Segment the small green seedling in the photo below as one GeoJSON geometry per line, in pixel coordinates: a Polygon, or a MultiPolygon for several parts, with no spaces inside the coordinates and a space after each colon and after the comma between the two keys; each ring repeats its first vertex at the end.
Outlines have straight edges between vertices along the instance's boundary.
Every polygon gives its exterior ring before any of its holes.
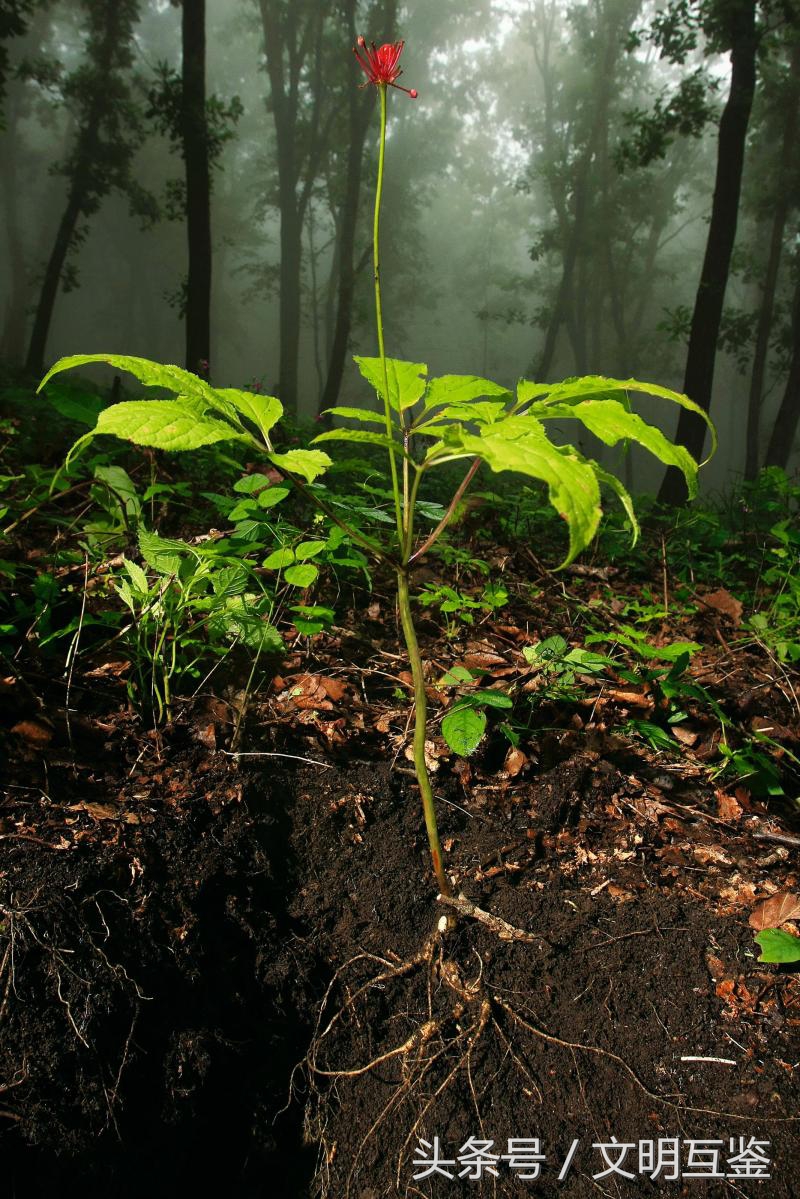
{"type": "MultiPolygon", "coordinates": [[[[698,465],[689,453],[632,411],[631,392],[656,396],[696,413],[711,427],[713,452],[717,440],[705,412],[688,397],[656,384],[594,376],[568,379],[558,384],[520,380],[514,389],[475,375],[446,375],[430,379],[426,364],[387,357],[385,352],[380,271],[380,218],[384,177],[388,88],[396,86],[401,43],[367,51],[362,37],[359,60],[380,99],[380,141],[373,230],[373,255],[378,356],[355,358],[358,370],[380,401],[380,411],[334,406],[329,415],[356,424],[326,431],[314,439],[317,446],[336,441],[380,447],[387,452],[391,515],[385,538],[356,530],[312,485],[333,463],[325,450],[299,448],[277,453],[270,438],[283,410],[277,398],[235,389],[219,389],[185,370],[137,358],[104,354],[71,356],[56,363],[41,385],[66,369],[101,361],[130,372],[146,387],[164,388],[172,397],[121,402],[100,412],[95,427],[76,444],[71,454],[96,434],[111,434],[138,444],[173,452],[189,451],[219,442],[237,441],[258,452],[344,530],[353,542],[391,568],[395,575],[398,609],[413,678],[415,705],[414,758],[435,877],[444,896],[452,892],[444,867],[433,794],[425,758],[427,703],[423,664],[415,630],[411,600],[412,572],[450,524],[483,463],[493,472],[513,472],[546,483],[550,503],[565,522],[568,544],[562,567],[567,565],[592,541],[602,517],[601,488],[609,490],[621,503],[637,540],[638,528],[631,495],[617,478],[571,444],[556,444],[547,433],[548,422],[576,422],[608,446],[634,441],[684,474],[690,498],[696,494],[698,465]],[[416,521],[424,501],[421,491],[433,470],[460,461],[467,469],[437,524],[428,535],[418,536],[416,521]]],[[[446,733],[467,752],[485,725],[486,691],[478,704],[461,700],[447,716],[446,733]]]]}
{"type": "Polygon", "coordinates": [[[790,934],[778,929],[765,929],[756,935],[756,939],[762,951],[758,961],[781,964],[787,964],[800,961],[800,937],[790,934]]]}
{"type": "Polygon", "coordinates": [[[787,892],[777,892],[757,904],[750,917],[750,925],[758,930],[755,938],[762,950],[759,961],[780,964],[788,964],[800,961],[800,937],[786,931],[781,927],[790,921],[797,921],[800,917],[800,896],[787,892]]]}

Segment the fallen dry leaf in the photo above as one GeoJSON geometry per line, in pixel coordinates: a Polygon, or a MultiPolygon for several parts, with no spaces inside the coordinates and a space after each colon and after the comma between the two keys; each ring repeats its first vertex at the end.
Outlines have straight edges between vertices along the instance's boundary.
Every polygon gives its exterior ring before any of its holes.
{"type": "Polygon", "coordinates": [[[706,846],[693,846],[692,851],[696,860],[705,865],[712,864],[731,865],[731,859],[724,852],[720,846],[708,845],[706,846]]]}
{"type": "Polygon", "coordinates": [[[120,811],[115,805],[83,801],[69,806],[69,811],[83,811],[90,815],[93,819],[98,820],[116,819],[120,816],[120,811]]]}
{"type": "Polygon", "coordinates": [[[761,930],[767,928],[778,928],[787,921],[797,919],[800,915],[800,896],[787,892],[779,892],[758,903],[749,917],[749,923],[754,929],[761,930]]]}
{"type": "Polygon", "coordinates": [[[743,604],[726,590],[726,589],[722,588],[702,597],[703,603],[731,619],[735,627],[739,627],[743,609],[743,604]]]}
{"type": "Polygon", "coordinates": [[[196,728],[194,733],[195,739],[208,748],[212,750],[216,750],[216,729],[214,723],[210,723],[205,726],[196,728]]]}
{"type": "Polygon", "coordinates": [[[724,978],[726,973],[726,967],[720,958],[710,953],[706,953],[706,965],[713,980],[716,981],[724,978]]]}
{"type": "Polygon", "coordinates": [[[509,777],[516,777],[527,763],[527,757],[522,751],[517,748],[511,748],[506,756],[504,768],[509,777]]]}
{"type": "Polygon", "coordinates": [[[743,814],[743,810],[741,805],[735,797],[728,795],[721,790],[717,790],[716,794],[718,815],[720,819],[729,822],[735,822],[739,820],[743,814]]]}
{"type": "Polygon", "coordinates": [[[11,732],[21,737],[31,745],[37,747],[46,746],[53,739],[54,731],[52,727],[40,720],[33,719],[19,722],[12,727],[11,732]]]}

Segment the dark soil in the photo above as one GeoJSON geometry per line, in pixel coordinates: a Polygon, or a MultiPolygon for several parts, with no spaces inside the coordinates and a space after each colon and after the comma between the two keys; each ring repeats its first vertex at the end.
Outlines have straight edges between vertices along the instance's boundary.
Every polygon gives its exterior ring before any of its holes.
{"type": "Polygon", "coordinates": [[[764,868],[792,883],[786,852],[764,866],[768,853],[744,834],[726,842],[724,864],[713,862],[714,828],[680,782],[669,796],[634,776],[630,754],[564,733],[561,759],[496,804],[469,807],[455,777],[440,780],[442,832],[461,892],[540,941],[507,943],[476,920],[462,919],[443,937],[432,936],[441,913],[430,885],[413,783],[382,757],[319,766],[275,757],[243,768],[173,730],[136,762],[134,739],[120,745],[116,770],[75,770],[51,751],[16,760],[4,815],[1,892],[4,953],[0,1005],[4,1195],[199,1194],[359,1197],[464,1193],[621,1194],[797,1195],[793,1166],[798,1148],[798,987],[790,968],[758,967],[746,921],[731,891],[730,914],[716,912],[725,881],[741,891],[764,868]],[[592,1145],[612,1138],[635,1143],[667,1137],[700,1138],[768,1140],[772,1181],[673,1182],[590,1177],[607,1166],[592,1145]],[[412,1181],[418,1138],[434,1139],[452,1159],[470,1136],[495,1141],[494,1152],[505,1153],[508,1137],[539,1137],[545,1160],[539,1182],[521,1182],[500,1162],[498,1179],[412,1181]],[[643,803],[696,809],[682,829],[696,865],[674,865],[676,817],[646,810],[643,803]],[[554,1181],[574,1139],[580,1143],[566,1181],[554,1181]],[[314,1033],[314,1072],[292,1070],[306,1055],[314,1033]],[[405,1044],[411,1046],[370,1070],[369,1062],[405,1044]],[[681,1061],[687,1055],[725,1058],[735,1063],[681,1061]]]}
{"type": "MultiPolygon", "coordinates": [[[[499,619],[449,640],[429,617],[419,620],[432,680],[457,663],[483,672],[481,686],[511,687],[531,720],[514,752],[494,724],[476,755],[456,760],[437,734],[447,695],[431,687],[430,751],[447,863],[458,896],[518,930],[510,941],[478,919],[436,903],[409,749],[408,677],[388,596],[376,589],[329,634],[294,652],[246,708],[234,688],[178,704],[177,720],[156,734],[130,714],[117,661],[87,658],[65,695],[65,683],[42,663],[0,680],[0,737],[5,750],[0,835],[0,1199],[211,1194],[237,1199],[374,1199],[458,1195],[795,1197],[800,1128],[800,984],[797,968],[761,965],[748,919],[760,898],[799,890],[797,817],[735,785],[709,781],[720,729],[711,709],[687,691],[682,743],[667,755],[619,732],[628,716],[665,722],[664,698],[646,681],[583,679],[571,698],[547,691],[520,648],[554,633],[581,640],[559,582],[541,577],[534,628],[525,580],[499,619]],[[467,1178],[470,1137],[502,1156],[510,1138],[539,1139],[539,1177],[527,1180],[504,1159],[475,1182],[467,1178]],[[749,1148],[769,1159],[769,1180],[744,1177],[735,1159],[749,1148]],[[423,1143],[436,1140],[450,1172],[424,1178],[423,1143]],[[647,1144],[664,1139],[665,1168],[653,1179],[647,1144]],[[721,1178],[693,1177],[718,1149],[721,1178]],[[612,1138],[632,1148],[605,1151],[612,1138]]],[[[687,635],[703,644],[687,678],[725,707],[734,736],[762,728],[795,757],[800,743],[796,689],[762,654],[730,646],[738,618],[721,591],[650,633],[662,644],[687,635]]],[[[606,604],[606,573],[572,577],[570,604],[606,604]]]]}

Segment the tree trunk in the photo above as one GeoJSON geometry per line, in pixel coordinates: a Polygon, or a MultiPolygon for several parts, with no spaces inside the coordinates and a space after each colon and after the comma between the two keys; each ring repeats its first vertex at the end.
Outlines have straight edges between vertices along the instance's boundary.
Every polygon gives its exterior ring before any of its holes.
{"type": "Polygon", "coordinates": [[[208,375],[210,358],[210,322],[212,258],[210,200],[210,172],[206,118],[206,0],[183,0],[182,15],[182,50],[183,126],[182,135],[185,166],[188,252],[188,272],[186,318],[186,365],[188,369],[202,375],[208,375]]]}
{"type": "MultiPolygon", "coordinates": [[[[104,109],[104,87],[97,85],[83,127],[79,130],[76,160],[66,206],[60,221],[45,272],[32,330],[26,362],[26,370],[35,376],[42,373],[47,341],[59,285],[67,255],[76,233],[77,225],[88,199],[86,183],[92,163],[96,155],[104,109]]],[[[114,53],[123,15],[116,2],[107,6],[106,24],[95,66],[101,81],[108,78],[114,59],[114,53]]]]}
{"type": "Polygon", "coordinates": [[[800,261],[795,264],[796,280],[792,319],[792,354],[789,373],[783,398],[776,418],[766,455],[765,466],[778,466],[786,469],[800,422],[800,261]]]}
{"type": "Polygon", "coordinates": [[[84,203],[85,195],[79,176],[70,191],[67,203],[61,218],[48,262],[45,271],[39,299],[36,310],[26,361],[26,371],[37,376],[42,374],[47,341],[62,273],[84,203]]]}
{"type": "MultiPolygon", "coordinates": [[[[708,414],[710,409],[718,338],[731,259],[736,233],[746,139],[756,80],[756,58],[758,43],[755,0],[736,0],[732,21],[730,91],[720,122],[715,187],[708,235],[691,327],[683,391],[708,414]]],[[[689,410],[681,409],[676,437],[697,460],[701,457],[706,433],[705,421],[689,410]]],[[[658,498],[663,504],[683,504],[687,497],[685,479],[676,467],[667,470],[658,498]]]]}
{"type": "MultiPolygon", "coordinates": [[[[561,278],[554,306],[548,323],[543,350],[534,377],[539,381],[546,381],[554,357],[558,335],[561,325],[568,320],[574,301],[574,279],[576,263],[585,244],[589,210],[591,170],[603,138],[607,136],[608,110],[615,82],[615,68],[622,45],[622,28],[628,28],[639,7],[638,3],[621,4],[619,11],[600,12],[598,20],[608,17],[603,57],[599,62],[595,85],[597,89],[593,117],[587,142],[579,164],[574,184],[573,216],[565,245],[561,278]]],[[[577,359],[585,359],[585,322],[578,314],[572,313],[573,319],[571,334],[577,359]]]]}
{"type": "Polygon", "coordinates": [[[800,105],[800,40],[793,47],[790,64],[790,86],[787,98],[779,167],[779,193],[773,215],[770,243],[758,321],[749,395],[746,445],[745,478],[751,480],[755,478],[759,465],[759,428],[771,328],[784,234],[791,200],[788,182],[797,168],[794,162],[800,105]]]}
{"type": "Polygon", "coordinates": [[[298,186],[300,171],[296,138],[300,102],[299,95],[300,73],[306,50],[308,23],[300,32],[298,0],[291,0],[284,11],[278,0],[260,0],[267,69],[270,82],[270,100],[275,124],[280,224],[279,309],[279,370],[278,393],[287,413],[296,415],[298,399],[298,359],[300,338],[302,242],[303,215],[299,207],[298,186]]]}
{"type": "MultiPolygon", "coordinates": [[[[352,86],[349,97],[349,140],[346,164],[345,190],[338,223],[339,238],[335,259],[338,273],[335,323],[326,379],[320,402],[322,410],[336,405],[342,382],[350,337],[356,274],[354,260],[355,244],[362,180],[365,142],[374,103],[373,88],[360,90],[352,86]]],[[[351,43],[355,45],[355,0],[348,0],[346,16],[351,43]]],[[[390,19],[386,36],[391,42],[394,29],[396,5],[393,1],[387,15],[390,19]]]]}
{"type": "Polygon", "coordinates": [[[0,179],[3,191],[10,286],[0,348],[0,353],[7,362],[17,365],[23,362],[25,357],[25,338],[29,297],[29,281],[26,266],[19,220],[19,186],[17,174],[18,150],[17,135],[18,102],[12,101],[6,130],[0,141],[0,179]]]}

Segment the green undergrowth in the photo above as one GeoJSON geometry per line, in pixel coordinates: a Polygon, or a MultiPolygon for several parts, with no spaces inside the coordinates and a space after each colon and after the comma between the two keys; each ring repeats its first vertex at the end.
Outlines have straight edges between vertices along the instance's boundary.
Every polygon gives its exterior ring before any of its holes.
{"type": "MultiPolygon", "coordinates": [[[[392,499],[374,447],[361,446],[308,486],[329,508],[325,516],[240,444],[210,445],[180,459],[101,436],[64,470],[65,450],[108,403],[107,393],[82,381],[51,382],[44,398],[21,386],[0,392],[0,653],[15,671],[34,661],[56,675],[115,656],[124,659],[128,700],[148,721],[173,717],[175,697],[195,692],[221,666],[240,674],[252,690],[272,675],[291,647],[306,646],[324,654],[325,633],[368,602],[376,582],[374,561],[336,523],[337,512],[364,535],[393,522],[392,499]]],[[[570,615],[562,634],[534,637],[521,651],[535,687],[501,686],[477,672],[446,673],[438,682],[449,703],[440,728],[452,751],[469,756],[489,734],[517,745],[556,710],[568,713],[605,686],[638,688],[654,697],[654,710],[645,718],[629,711],[618,730],[658,754],[681,754],[680,728],[701,715],[719,730],[708,772],[722,782],[742,783],[755,793],[794,800],[800,793],[800,762],[781,739],[744,727],[716,687],[697,682],[692,671],[702,644],[681,634],[682,625],[699,617],[707,594],[724,590],[742,610],[725,635],[731,652],[756,653],[790,676],[800,657],[800,484],[772,467],[723,495],[701,498],[685,509],[664,511],[648,496],[636,500],[644,535],[632,548],[623,512],[610,512],[570,578],[545,574],[562,556],[564,528],[541,485],[483,475],[428,558],[415,590],[418,609],[453,647],[528,608],[534,626],[543,577],[560,590],[570,615]]],[[[441,482],[417,503],[421,528],[434,528],[443,516],[450,482],[444,469],[441,482]]],[[[319,427],[284,427],[275,445],[283,454],[307,445],[319,427]]]]}

